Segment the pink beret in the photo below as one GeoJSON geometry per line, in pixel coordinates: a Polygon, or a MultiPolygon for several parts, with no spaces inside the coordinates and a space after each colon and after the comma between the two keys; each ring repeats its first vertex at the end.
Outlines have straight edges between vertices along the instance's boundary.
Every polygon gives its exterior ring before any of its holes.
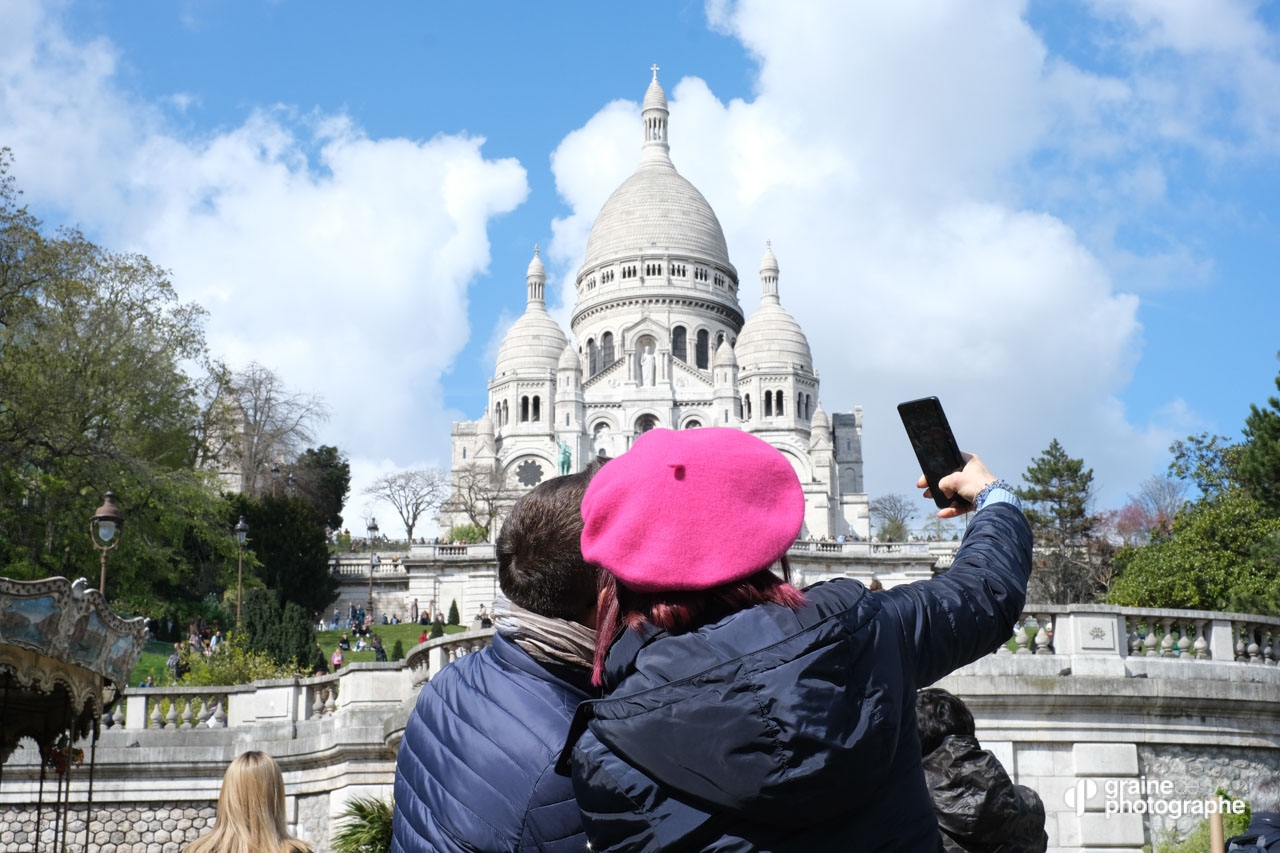
{"type": "Polygon", "coordinates": [[[610,461],[593,478],[582,501],[582,555],[589,562],[606,568],[630,589],[646,592],[705,589],[743,578],[775,563],[793,544],[802,526],[805,504],[797,474],[781,452],[753,435],[731,428],[700,428],[680,431],[653,429],[640,436],[629,451],[610,461]]]}

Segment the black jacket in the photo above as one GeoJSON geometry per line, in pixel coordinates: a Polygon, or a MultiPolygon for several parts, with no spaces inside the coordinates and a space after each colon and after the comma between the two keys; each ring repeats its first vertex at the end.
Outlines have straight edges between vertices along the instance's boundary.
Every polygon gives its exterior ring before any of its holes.
{"type": "MultiPolygon", "coordinates": [[[[1260,843],[1263,839],[1280,836],[1280,813],[1270,812],[1254,812],[1244,836],[1237,836],[1237,838],[1255,836],[1259,837],[1256,843],[1260,843]]],[[[1280,853],[1280,837],[1265,848],[1270,853],[1280,853]]],[[[1228,848],[1232,839],[1228,839],[1228,848]]]]}
{"type": "Polygon", "coordinates": [[[953,853],[1044,853],[1047,846],[1044,806],[1038,794],[1030,788],[1014,784],[1005,769],[991,752],[982,749],[974,737],[954,735],[945,738],[938,748],[924,758],[923,767],[946,850],[953,853]]]}
{"type": "Polygon", "coordinates": [[[627,631],[612,646],[605,665],[609,697],[580,705],[574,730],[586,728],[572,752],[574,788],[594,850],[657,851],[694,850],[739,851],[893,850],[937,852],[942,844],[922,768],[915,713],[915,690],[992,651],[1009,637],[1023,604],[1031,562],[1031,535],[1023,514],[1010,504],[992,504],[976,514],[950,571],[936,578],[875,594],[853,579],[818,584],[805,591],[809,604],[797,612],[778,605],[754,606],[682,635],[627,631]]]}

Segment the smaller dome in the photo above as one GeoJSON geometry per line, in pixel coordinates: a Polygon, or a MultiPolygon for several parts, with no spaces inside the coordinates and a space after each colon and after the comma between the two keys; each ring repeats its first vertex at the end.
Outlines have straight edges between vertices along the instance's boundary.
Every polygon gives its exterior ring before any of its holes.
{"type": "Polygon", "coordinates": [[[494,434],[494,424],[487,408],[477,422],[477,434],[483,436],[488,436],[492,437],[494,434]]]}
{"type": "Polygon", "coordinates": [[[832,446],[832,440],[830,432],[830,422],[820,402],[816,405],[810,424],[810,449],[825,449],[832,446]]]}
{"type": "Polygon", "coordinates": [[[668,110],[668,103],[663,89],[657,79],[657,72],[655,67],[654,72],[654,76],[646,92],[642,105],[642,111],[647,111],[655,109],[668,110]]]}
{"type": "Polygon", "coordinates": [[[734,349],[726,338],[716,350],[713,362],[713,368],[728,367],[738,367],[738,362],[734,349]]]}
{"type": "Polygon", "coordinates": [[[581,360],[576,350],[570,342],[565,348],[560,357],[558,365],[558,370],[564,371],[568,370],[581,372],[581,360]]]}
{"type": "Polygon", "coordinates": [[[539,255],[539,246],[535,244],[534,251],[534,255],[527,270],[527,278],[537,278],[545,281],[546,275],[544,266],[539,255]]]}
{"type": "Polygon", "coordinates": [[[812,372],[812,354],[806,337],[796,320],[777,301],[764,301],[743,326],[738,339],[736,349],[737,360],[743,370],[768,366],[799,367],[808,372],[812,372]]]}
{"type": "Polygon", "coordinates": [[[525,312],[508,330],[499,349],[495,370],[495,379],[511,373],[540,373],[544,378],[556,369],[568,341],[561,328],[540,303],[530,303],[525,312]]]}
{"type": "Polygon", "coordinates": [[[760,269],[760,274],[772,273],[776,276],[780,271],[777,259],[771,248],[771,241],[767,241],[766,246],[766,251],[762,259],[760,269]]]}

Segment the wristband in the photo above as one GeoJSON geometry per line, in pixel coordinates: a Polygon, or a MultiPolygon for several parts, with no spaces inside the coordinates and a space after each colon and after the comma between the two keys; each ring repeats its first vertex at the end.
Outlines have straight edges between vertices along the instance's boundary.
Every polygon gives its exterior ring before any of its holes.
{"type": "Polygon", "coordinates": [[[993,491],[998,490],[1004,490],[1014,496],[1014,501],[1017,501],[1016,494],[1013,486],[1001,479],[997,479],[987,485],[979,492],[974,501],[975,510],[979,510],[983,507],[993,491]]]}

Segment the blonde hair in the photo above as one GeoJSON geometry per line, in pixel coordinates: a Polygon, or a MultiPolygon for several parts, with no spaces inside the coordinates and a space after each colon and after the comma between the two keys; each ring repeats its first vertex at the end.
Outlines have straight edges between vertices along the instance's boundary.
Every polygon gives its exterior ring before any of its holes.
{"type": "Polygon", "coordinates": [[[226,770],[218,801],[215,824],[212,830],[186,847],[186,853],[300,853],[311,850],[309,846],[288,834],[285,816],[285,794],[282,774],[275,762],[268,754],[258,751],[248,751],[235,758],[226,770]]]}

